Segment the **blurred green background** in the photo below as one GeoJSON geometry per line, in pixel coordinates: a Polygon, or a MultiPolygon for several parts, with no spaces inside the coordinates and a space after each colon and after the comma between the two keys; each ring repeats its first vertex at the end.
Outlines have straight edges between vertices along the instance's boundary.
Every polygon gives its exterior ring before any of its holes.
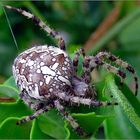
{"type": "MultiPolygon", "coordinates": [[[[62,35],[65,40],[68,53],[72,56],[77,49],[81,47],[85,48],[87,54],[94,55],[101,51],[108,51],[112,53],[131,64],[135,69],[140,78],[140,0],[126,1],[70,1],[66,1],[22,1],[18,2],[18,1],[1,2],[0,9],[0,83],[2,83],[9,78],[12,74],[12,64],[16,56],[22,51],[35,45],[48,44],[56,44],[56,42],[51,38],[42,30],[25,17],[22,16],[14,11],[5,10],[17,44],[16,46],[7,21],[2,5],[9,5],[23,9],[29,11],[41,19],[45,22],[51,27],[57,31],[62,35]]],[[[122,131],[118,132],[113,128],[114,131],[108,135],[108,130],[112,131],[109,126],[111,126],[112,121],[109,121],[107,126],[107,121],[104,127],[106,128],[104,134],[102,129],[99,129],[97,135],[98,138],[140,138],[140,134],[135,129],[134,131],[132,127],[128,128],[126,124],[122,126],[122,131]],[[130,131],[129,135],[121,134],[124,129],[125,134],[129,130],[130,131]]],[[[104,76],[105,78],[106,72],[102,70],[99,74],[97,71],[92,75],[96,77],[92,79],[99,81],[98,78],[102,80],[104,76]]],[[[133,90],[134,84],[133,77],[128,72],[128,76],[126,82],[133,90]]],[[[127,119],[121,116],[118,121],[121,121],[125,123],[127,119]]],[[[138,95],[138,99],[140,99],[140,95],[138,95]]],[[[36,125],[35,121],[33,125],[36,125]]],[[[57,138],[63,138],[62,136],[57,138]]]]}
{"type": "MultiPolygon", "coordinates": [[[[109,25],[108,29],[104,32],[102,37],[99,36],[97,43],[103,38],[107,36],[109,31],[113,29],[118,23],[122,23],[122,20],[131,15],[139,9],[139,1],[123,1],[119,2],[107,1],[80,1],[76,2],[72,1],[41,1],[43,2],[35,1],[28,1],[24,2],[3,2],[3,4],[7,4],[30,11],[37,16],[47,23],[53,28],[61,33],[64,38],[66,42],[67,48],[72,52],[79,46],[83,47],[86,43],[91,35],[93,33],[99,28],[102,23],[116,7],[118,14],[111,15],[110,20],[115,19],[114,23],[109,25]]],[[[6,10],[7,15],[15,37],[18,45],[18,50],[16,47],[6,19],[6,17],[1,6],[0,11],[0,72],[0,76],[5,79],[11,75],[11,66],[13,61],[17,54],[30,47],[34,45],[41,44],[52,44],[52,40],[47,36],[45,32],[41,30],[38,26],[34,25],[31,21],[17,13],[13,11],[6,10]]],[[[140,77],[139,62],[139,45],[140,31],[139,27],[140,19],[138,14],[134,18],[126,23],[122,28],[118,26],[118,31],[114,30],[110,39],[101,44],[97,52],[104,50],[110,51],[115,53],[123,59],[128,61],[130,63],[136,68],[140,77]]],[[[96,50],[97,45],[91,45],[89,51],[96,50]]]]}

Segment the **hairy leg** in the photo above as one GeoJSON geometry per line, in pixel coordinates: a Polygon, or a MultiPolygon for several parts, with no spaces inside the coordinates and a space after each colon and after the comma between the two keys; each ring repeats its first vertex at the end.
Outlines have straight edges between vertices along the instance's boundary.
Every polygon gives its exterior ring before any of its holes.
{"type": "Polygon", "coordinates": [[[86,98],[77,96],[69,95],[65,95],[67,94],[63,92],[59,92],[57,95],[57,97],[63,101],[63,100],[67,102],[70,102],[72,104],[78,104],[76,105],[82,104],[87,105],[93,107],[105,106],[112,105],[118,105],[118,103],[114,102],[115,103],[111,102],[101,101],[97,101],[94,99],[86,98]]]}
{"type": "Polygon", "coordinates": [[[51,36],[55,39],[58,40],[59,45],[60,49],[65,50],[66,48],[65,47],[65,43],[63,39],[57,32],[52,29],[42,21],[38,18],[32,14],[24,10],[9,6],[5,6],[5,8],[13,10],[18,12],[22,15],[30,19],[32,19],[32,20],[35,24],[39,26],[51,36]]]}
{"type": "Polygon", "coordinates": [[[37,102],[33,103],[35,102],[32,102],[32,100],[29,96],[29,95],[26,94],[25,91],[23,91],[20,93],[20,97],[24,102],[24,103],[30,107],[30,108],[34,110],[38,110],[42,108],[43,107],[43,103],[37,102]]]}
{"type": "Polygon", "coordinates": [[[89,61],[85,64],[89,64],[87,66],[88,71],[84,71],[86,72],[86,75],[84,76],[88,77],[89,76],[91,71],[99,66],[101,66],[111,72],[117,75],[121,78],[122,82],[124,82],[122,81],[126,78],[126,74],[121,70],[115,67],[110,65],[111,64],[106,63],[99,58],[90,56],[86,58],[85,57],[85,61],[89,61]]]}
{"type": "Polygon", "coordinates": [[[19,125],[27,122],[36,118],[43,113],[46,112],[52,108],[51,106],[46,106],[43,108],[38,110],[33,114],[22,119],[17,122],[17,125],[19,125]]]}
{"type": "Polygon", "coordinates": [[[84,70],[83,78],[84,78],[86,83],[90,83],[91,81],[91,77],[90,75],[91,71],[99,66],[101,66],[111,72],[119,76],[120,78],[121,76],[122,81],[126,78],[126,74],[122,71],[115,67],[110,65],[110,64],[104,62],[99,58],[94,57],[90,56],[88,58],[87,56],[84,60],[83,66],[84,70]]]}
{"type": "Polygon", "coordinates": [[[85,56],[85,52],[83,48],[81,48],[75,53],[74,57],[73,62],[74,71],[76,75],[77,71],[77,69],[79,61],[79,58],[81,54],[84,58],[85,56]]]}
{"type": "Polygon", "coordinates": [[[138,79],[136,75],[136,73],[134,69],[131,65],[124,61],[120,59],[114,55],[110,54],[112,53],[105,52],[101,52],[97,54],[96,57],[102,60],[111,60],[109,61],[113,62],[119,66],[121,66],[121,67],[126,69],[127,70],[131,73],[132,73],[134,78],[135,84],[135,95],[137,95],[138,91],[138,79]]]}
{"type": "Polygon", "coordinates": [[[84,58],[83,65],[83,73],[82,77],[87,84],[89,84],[91,81],[91,77],[90,72],[91,74],[90,63],[90,59],[91,61],[90,56],[89,58],[88,56],[84,58]]]}
{"type": "Polygon", "coordinates": [[[108,71],[113,73],[117,75],[121,78],[121,83],[123,83],[125,78],[126,78],[126,74],[122,71],[119,69],[115,67],[110,65],[110,64],[102,62],[104,63],[101,64],[103,68],[107,69],[108,71]]]}
{"type": "Polygon", "coordinates": [[[84,137],[88,136],[85,131],[81,128],[74,118],[67,112],[66,112],[64,108],[57,99],[54,103],[54,104],[57,109],[61,114],[63,117],[64,115],[64,117],[70,124],[73,128],[79,135],[84,137]]]}

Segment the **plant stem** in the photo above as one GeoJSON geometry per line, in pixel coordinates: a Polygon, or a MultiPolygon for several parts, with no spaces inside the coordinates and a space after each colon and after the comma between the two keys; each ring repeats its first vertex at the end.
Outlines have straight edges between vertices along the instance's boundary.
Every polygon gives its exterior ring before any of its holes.
{"type": "MultiPolygon", "coordinates": [[[[115,81],[112,75],[110,75],[106,77],[106,82],[107,90],[108,88],[113,95],[115,99],[116,98],[117,101],[123,110],[126,115],[130,121],[140,133],[140,119],[139,115],[136,111],[136,107],[135,109],[133,106],[124,95],[118,88],[116,85],[115,81]]],[[[134,96],[133,94],[133,98],[137,98],[134,96]]]]}
{"type": "Polygon", "coordinates": [[[100,39],[112,26],[118,19],[120,14],[120,7],[118,6],[116,6],[109,14],[98,27],[96,30],[97,31],[94,31],[86,42],[84,46],[84,47],[86,51],[90,50],[94,44],[97,44],[95,43],[99,41],[97,40],[101,40],[100,39]]]}
{"type": "Polygon", "coordinates": [[[119,21],[119,22],[114,25],[115,26],[111,28],[113,29],[111,29],[99,40],[98,41],[92,48],[90,51],[87,52],[90,54],[94,54],[103,47],[112,39],[116,36],[122,31],[123,31],[124,28],[133,22],[134,22],[135,18],[136,20],[140,15],[140,9],[136,9],[131,15],[129,15],[123,19],[119,21]]]}

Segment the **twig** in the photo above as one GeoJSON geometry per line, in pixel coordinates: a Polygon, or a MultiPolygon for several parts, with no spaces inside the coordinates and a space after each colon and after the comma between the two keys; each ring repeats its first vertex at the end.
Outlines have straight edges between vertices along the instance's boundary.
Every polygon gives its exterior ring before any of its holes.
{"type": "Polygon", "coordinates": [[[1,97],[0,100],[0,102],[14,102],[17,101],[13,98],[5,97],[1,97]]]}
{"type": "Polygon", "coordinates": [[[124,27],[126,27],[132,23],[138,18],[140,17],[140,10],[138,7],[137,9],[127,16],[125,17],[117,23],[108,31],[107,31],[105,35],[98,40],[99,41],[95,43],[93,48],[91,49],[89,50],[91,51],[87,51],[87,53],[92,54],[98,53],[96,52],[98,51],[104,46],[112,39],[116,36],[122,31],[126,28],[124,27]]]}
{"type": "Polygon", "coordinates": [[[110,13],[104,20],[100,25],[95,32],[93,32],[85,44],[84,47],[86,51],[89,51],[93,46],[108,30],[117,20],[119,16],[120,12],[120,6],[117,5],[110,13]]]}

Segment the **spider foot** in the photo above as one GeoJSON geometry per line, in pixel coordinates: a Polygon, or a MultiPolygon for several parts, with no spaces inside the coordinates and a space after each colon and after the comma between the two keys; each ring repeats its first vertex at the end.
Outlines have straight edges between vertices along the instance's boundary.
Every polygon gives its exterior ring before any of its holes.
{"type": "Polygon", "coordinates": [[[20,125],[25,123],[36,118],[35,116],[31,115],[29,116],[27,116],[27,117],[20,120],[16,122],[16,125],[20,125]]]}
{"type": "Polygon", "coordinates": [[[116,102],[101,102],[102,106],[111,106],[118,105],[118,103],[116,102]]]}
{"type": "Polygon", "coordinates": [[[79,125],[75,130],[79,136],[84,137],[82,138],[87,138],[91,136],[93,134],[86,132],[85,133],[85,129],[84,131],[79,125]]]}

